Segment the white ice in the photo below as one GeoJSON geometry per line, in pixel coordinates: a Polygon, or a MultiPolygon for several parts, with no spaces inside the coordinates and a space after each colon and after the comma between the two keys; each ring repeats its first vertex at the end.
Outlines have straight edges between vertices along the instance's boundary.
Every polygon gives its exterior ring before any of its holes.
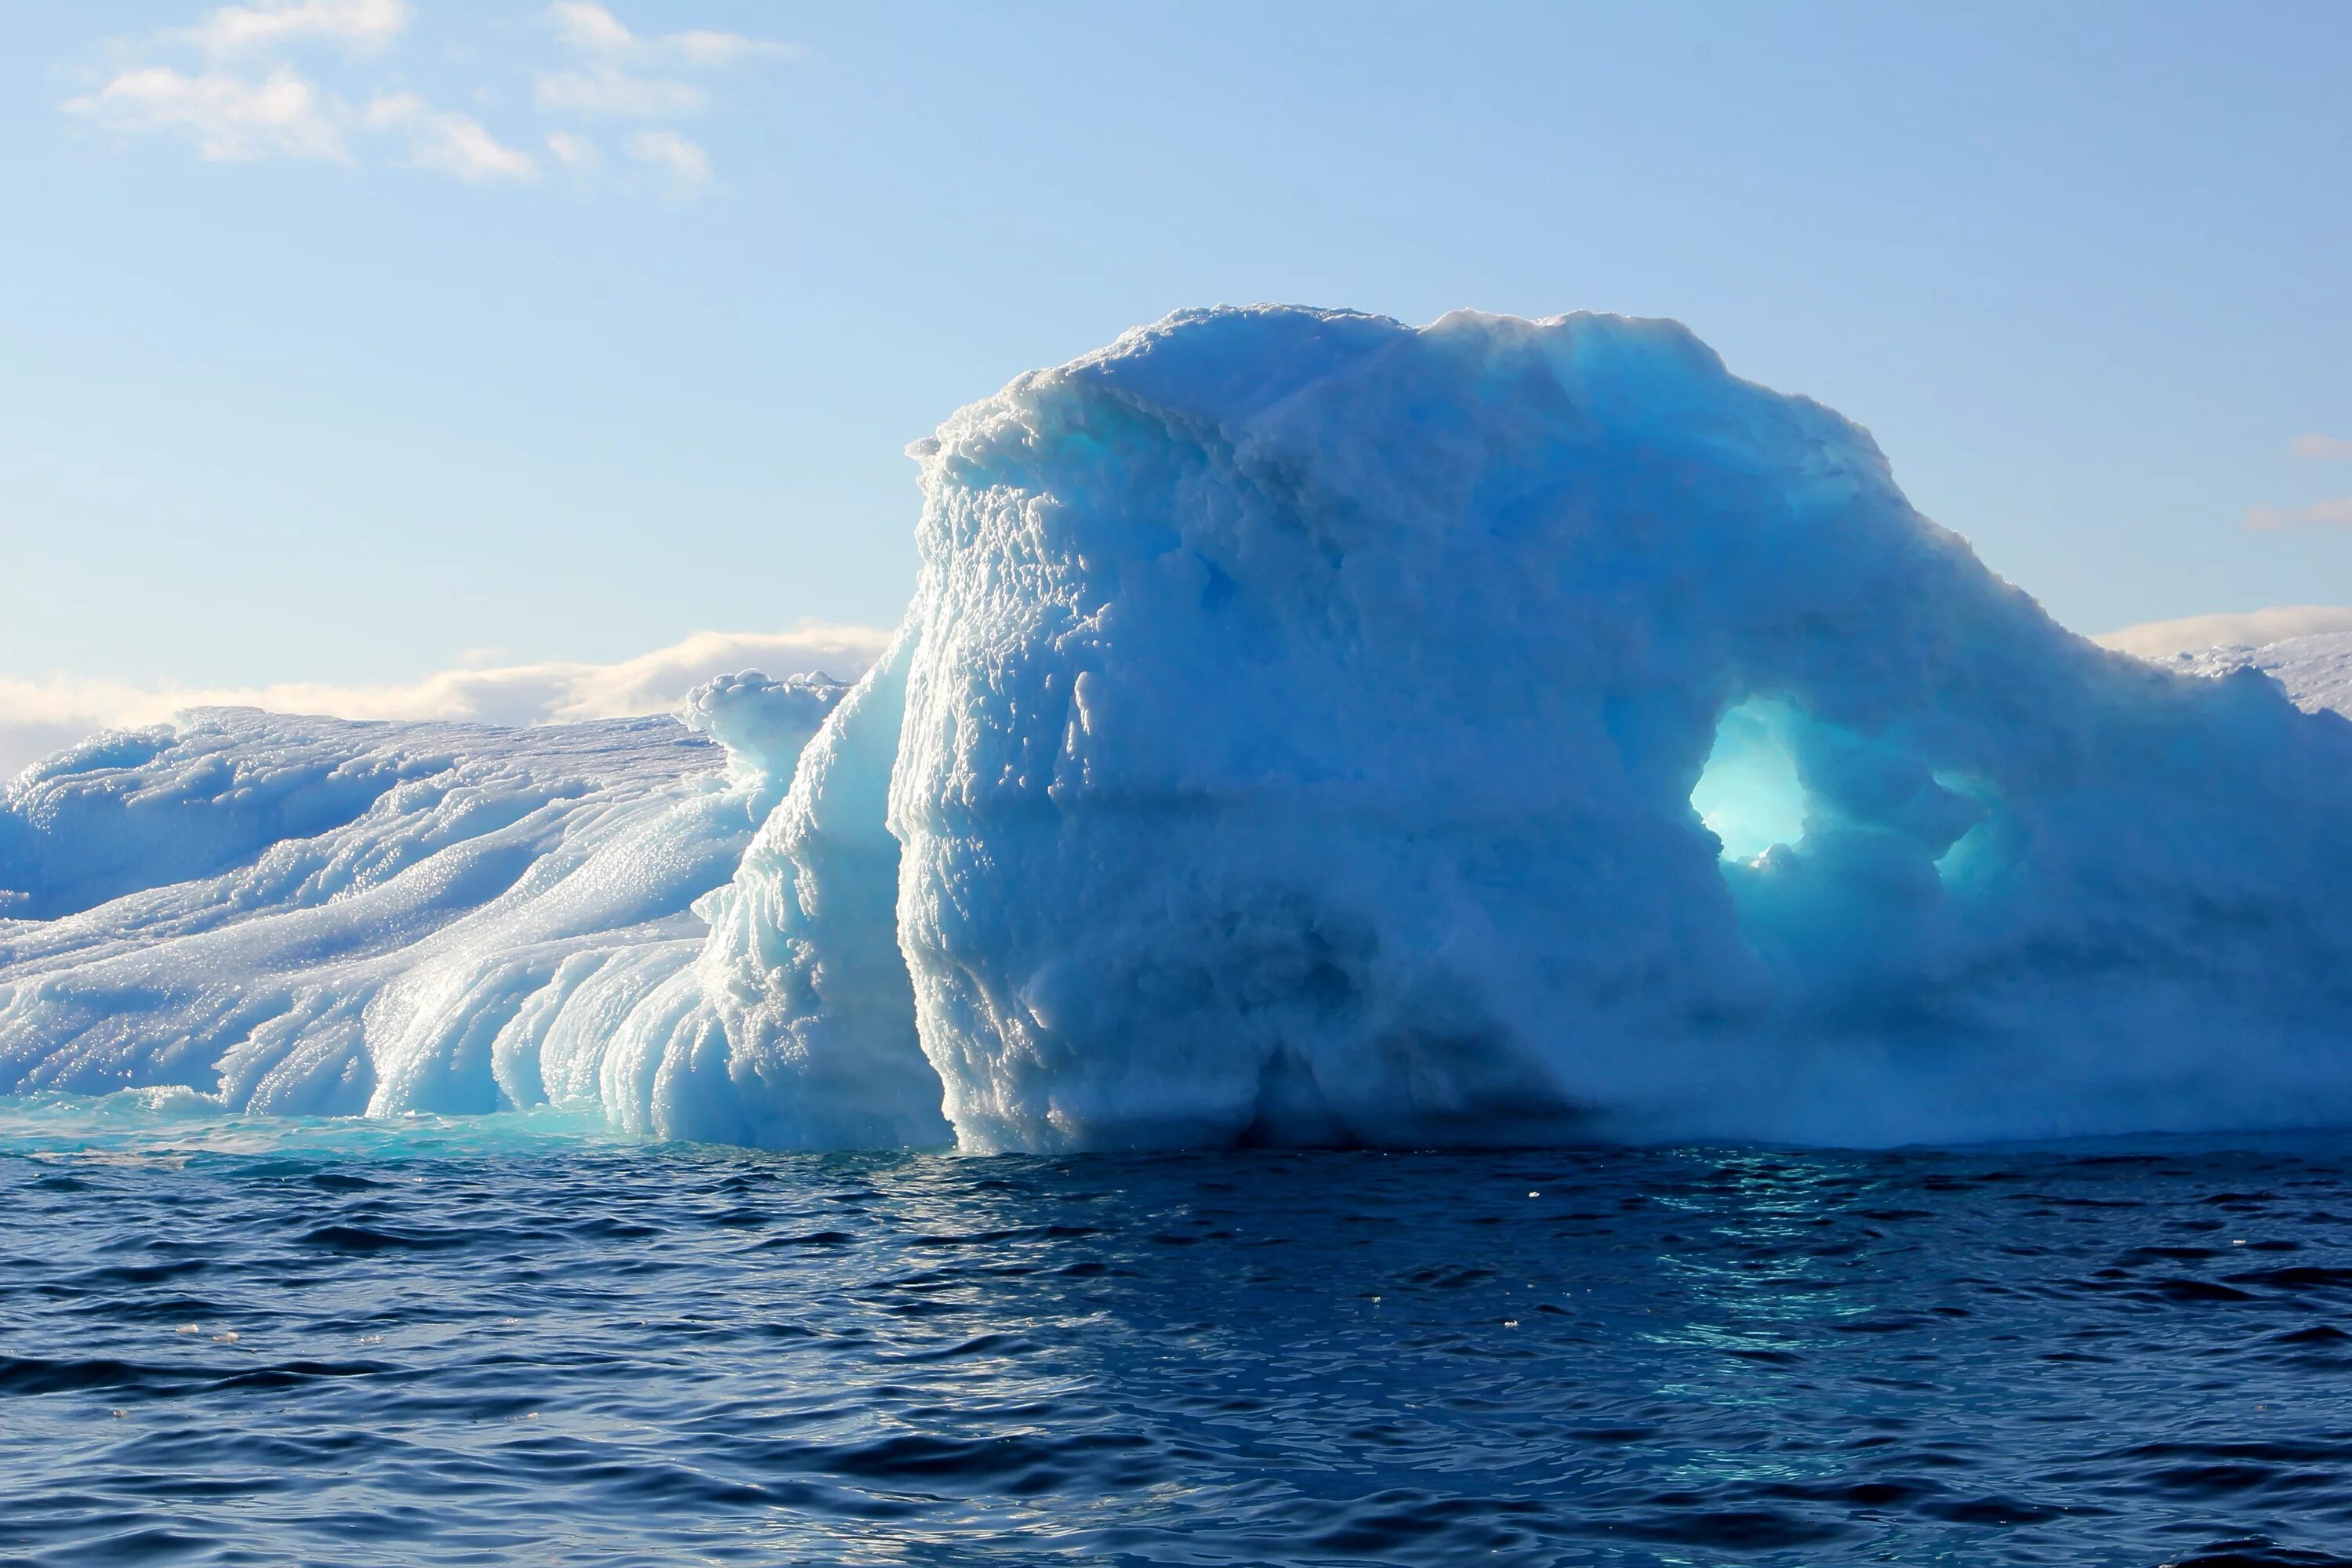
{"type": "Polygon", "coordinates": [[[710,683],[690,698],[684,717],[535,727],[362,723],[211,709],[172,725],[101,736],[27,770],[0,799],[1,911],[0,989],[0,1086],[17,1092],[185,1085],[241,1109],[314,1114],[480,1111],[552,1102],[604,1105],[618,1124],[662,1131],[670,1114],[618,1046],[635,1009],[700,952],[705,930],[690,905],[725,882],[783,792],[799,751],[844,690],[824,679],[739,677],[710,683]]]}
{"type": "Polygon", "coordinates": [[[2260,675],[2189,680],[2078,639],[1906,503],[1867,434],[1820,405],[1739,381],[1680,326],[1587,314],[1538,322],[1460,313],[1417,331],[1362,315],[1260,309],[1186,313],[963,411],[924,450],[923,576],[893,814],[904,847],[899,935],[915,976],[920,1034],[968,1146],[1034,1148],[1329,1141],[1404,1143],[1719,1133],[1859,1142],[2336,1121],[2352,1115],[2351,725],[2298,711],[2260,675]],[[1728,858],[1692,803],[1712,753],[1748,726],[1790,760],[1802,792],[1794,839],[1728,858]]]}
{"type": "Polygon", "coordinates": [[[963,410],[920,446],[922,575],[898,643],[852,693],[741,678],[700,697],[688,718],[725,751],[665,720],[518,730],[349,725],[225,711],[86,743],[22,777],[0,813],[0,1091],[182,1083],[245,1108],[381,1112],[592,1102],[626,1129],[791,1147],[946,1142],[983,1150],[1742,1136],[1848,1144],[2352,1121],[2352,727],[2339,714],[2352,647],[2238,650],[2162,668],[2076,638],[1907,505],[1869,436],[1826,408],[1738,380],[1679,325],[1589,314],[1536,321],[1459,312],[1421,330],[1351,313],[1264,308],[1185,312],[963,410]]]}
{"type": "Polygon", "coordinates": [[[2326,710],[2352,714],[2352,632],[2340,631],[2299,636],[2257,646],[2227,646],[2168,658],[2168,667],[2196,675],[2224,676],[2242,668],[2256,669],[2274,679],[2298,706],[2313,712],[2326,710]]]}

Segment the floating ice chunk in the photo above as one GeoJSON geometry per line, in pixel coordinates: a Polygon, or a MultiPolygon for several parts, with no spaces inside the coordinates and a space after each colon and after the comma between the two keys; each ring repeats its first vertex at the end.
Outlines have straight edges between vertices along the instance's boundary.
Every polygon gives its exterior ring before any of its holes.
{"type": "Polygon", "coordinates": [[[922,574],[892,818],[905,844],[898,916],[923,1040],[967,1147],[1055,1149],[1341,1140],[1395,1144],[1719,1132],[1853,1142],[2286,1123],[2352,1118],[2352,725],[2298,713],[2261,677],[2188,682],[2074,638],[1905,502],[1870,437],[1826,408],[1739,381],[1679,325],[1591,315],[1532,321],[1459,312],[1423,329],[1345,313],[1271,308],[1185,312],[963,411],[923,447],[922,574]],[[1709,801],[1728,719],[1732,738],[1783,763],[1709,801]],[[1757,815],[1733,857],[1702,816],[1757,815]]]}
{"type": "MultiPolygon", "coordinates": [[[[690,906],[727,881],[803,743],[844,689],[822,679],[776,682],[751,674],[705,688],[691,711],[730,752],[663,718],[511,730],[475,725],[357,723],[236,710],[200,710],[175,726],[98,738],[27,771],[0,803],[0,882],[14,882],[24,919],[0,920],[0,1091],[184,1085],[241,1109],[312,1113],[478,1111],[556,1101],[589,1104],[644,1087],[607,1074],[605,1058],[637,1010],[700,953],[706,931],[690,906]]],[[[616,1121],[656,1121],[649,1103],[606,1104],[616,1121]]]]}

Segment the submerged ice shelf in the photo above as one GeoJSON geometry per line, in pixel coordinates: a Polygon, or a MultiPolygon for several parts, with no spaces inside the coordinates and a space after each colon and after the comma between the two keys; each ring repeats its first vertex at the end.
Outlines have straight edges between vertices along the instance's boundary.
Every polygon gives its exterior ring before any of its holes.
{"type": "MultiPolygon", "coordinates": [[[[36,767],[0,803],[0,1092],[183,1084],[246,1108],[320,1113],[596,1103],[619,1126],[782,1147],[947,1142],[974,1150],[1754,1136],[1853,1143],[2352,1121],[2352,728],[2338,713],[2298,711],[2260,654],[2165,669],[2096,648],[1986,570],[1958,538],[1918,516],[1867,436],[1832,412],[1734,378],[1675,323],[1580,314],[1544,321],[1459,313],[1416,331],[1380,317],[1265,307],[1181,313],[961,411],[914,451],[922,471],[921,578],[891,651],[847,694],[746,676],[698,693],[688,729],[667,720],[509,731],[202,713],[162,730],[100,737],[36,767]]],[[[2341,681],[2341,648],[2266,661],[2323,710],[2341,681]]]]}

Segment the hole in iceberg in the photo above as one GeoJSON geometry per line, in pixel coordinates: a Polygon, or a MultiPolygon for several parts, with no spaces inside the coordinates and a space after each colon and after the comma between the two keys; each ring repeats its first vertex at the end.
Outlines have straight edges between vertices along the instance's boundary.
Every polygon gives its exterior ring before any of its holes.
{"type": "Polygon", "coordinates": [[[1794,845],[1802,837],[1808,800],[1793,757],[1783,739],[1790,715],[1784,703],[1752,697],[1728,709],[1718,721],[1714,743],[1689,800],[1704,826],[1720,840],[1722,859],[1749,863],[1778,844],[1794,845]]]}

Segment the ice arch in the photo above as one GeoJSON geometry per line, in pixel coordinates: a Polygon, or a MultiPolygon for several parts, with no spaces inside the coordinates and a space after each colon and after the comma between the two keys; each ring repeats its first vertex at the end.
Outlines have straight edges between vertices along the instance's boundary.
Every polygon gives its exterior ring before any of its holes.
{"type": "Polygon", "coordinates": [[[2184,682],[2076,639],[1906,503],[1868,435],[1822,406],[1739,381],[1679,325],[1584,314],[1538,322],[1461,312],[1420,330],[1351,313],[1270,308],[1185,312],[965,410],[923,447],[922,571],[890,816],[903,847],[898,913],[921,1038],[970,1148],[1149,1146],[1261,1140],[1408,1143],[1707,1132],[1857,1142],[2341,1120],[2352,1114],[2352,927],[2336,890],[2352,869],[2352,730],[2297,712],[2263,679],[2184,682]],[[1693,806],[1727,713],[1762,714],[1802,790],[1801,835],[1730,862],[1693,806]]]}

